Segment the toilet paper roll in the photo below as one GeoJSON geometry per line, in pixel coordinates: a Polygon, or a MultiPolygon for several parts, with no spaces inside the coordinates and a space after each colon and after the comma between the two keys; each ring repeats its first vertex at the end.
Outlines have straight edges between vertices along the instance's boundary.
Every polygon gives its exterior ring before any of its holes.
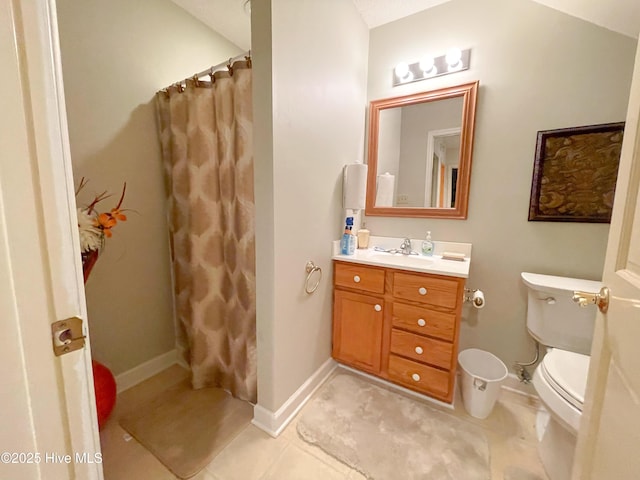
{"type": "Polygon", "coordinates": [[[480,290],[476,290],[473,294],[472,298],[472,302],[474,307],[479,309],[484,307],[485,303],[484,293],[480,290]]]}
{"type": "Polygon", "coordinates": [[[356,163],[345,165],[343,172],[343,209],[361,210],[365,208],[366,196],[367,164],[356,163]]]}
{"type": "Polygon", "coordinates": [[[395,183],[395,176],[387,172],[386,173],[377,177],[376,197],[375,204],[376,207],[389,207],[393,206],[395,183]]]}

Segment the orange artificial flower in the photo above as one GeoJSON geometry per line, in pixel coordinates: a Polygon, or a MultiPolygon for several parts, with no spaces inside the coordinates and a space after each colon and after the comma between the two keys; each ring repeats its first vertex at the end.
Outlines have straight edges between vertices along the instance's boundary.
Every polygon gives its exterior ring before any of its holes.
{"type": "Polygon", "coordinates": [[[125,216],[119,208],[114,208],[112,209],[111,210],[110,215],[115,219],[122,221],[126,221],[127,219],[126,214],[125,216]]]}
{"type": "MultiPolygon", "coordinates": [[[[85,208],[79,209],[81,213],[87,217],[93,217],[93,222],[86,227],[80,229],[82,235],[86,236],[84,243],[81,242],[82,251],[86,253],[87,251],[97,249],[95,246],[101,243],[97,239],[92,237],[103,235],[103,237],[112,238],[112,233],[111,229],[117,224],[118,220],[122,221],[126,221],[127,217],[121,208],[124,198],[126,190],[126,181],[123,186],[122,193],[117,205],[107,213],[98,213],[95,209],[96,205],[100,202],[111,196],[106,191],[94,197],[93,201],[85,208]],[[95,231],[89,229],[94,227],[95,231]]],[[[83,177],[76,192],[76,195],[87,183],[83,177]]]]}
{"type": "Polygon", "coordinates": [[[102,213],[98,215],[95,221],[95,226],[103,230],[106,237],[110,238],[112,235],[111,228],[117,224],[117,220],[110,215],[112,214],[106,213],[102,213]]]}

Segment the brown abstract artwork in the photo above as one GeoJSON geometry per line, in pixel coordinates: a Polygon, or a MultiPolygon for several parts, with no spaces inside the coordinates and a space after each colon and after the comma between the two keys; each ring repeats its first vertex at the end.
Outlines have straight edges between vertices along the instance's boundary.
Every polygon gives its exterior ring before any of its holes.
{"type": "Polygon", "coordinates": [[[538,132],[529,213],[529,221],[552,221],[606,223],[610,223],[625,122],[543,131],[538,132]]]}

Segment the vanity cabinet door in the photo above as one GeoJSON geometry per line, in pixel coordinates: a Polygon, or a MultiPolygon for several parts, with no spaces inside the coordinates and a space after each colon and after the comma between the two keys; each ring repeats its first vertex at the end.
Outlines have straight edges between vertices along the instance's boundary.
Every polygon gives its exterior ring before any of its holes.
{"type": "Polygon", "coordinates": [[[332,356],[338,361],[368,372],[376,374],[380,373],[383,323],[384,299],[377,297],[338,290],[334,290],[333,346],[332,356]]]}

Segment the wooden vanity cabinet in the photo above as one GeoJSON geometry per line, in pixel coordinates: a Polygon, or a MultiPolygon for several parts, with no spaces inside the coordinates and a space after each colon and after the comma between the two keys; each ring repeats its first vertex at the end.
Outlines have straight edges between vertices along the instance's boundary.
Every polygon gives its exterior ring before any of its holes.
{"type": "Polygon", "coordinates": [[[464,278],[427,274],[339,261],[334,261],[333,357],[339,362],[370,373],[390,381],[448,403],[452,401],[457,359],[459,324],[464,292],[464,278]]]}

